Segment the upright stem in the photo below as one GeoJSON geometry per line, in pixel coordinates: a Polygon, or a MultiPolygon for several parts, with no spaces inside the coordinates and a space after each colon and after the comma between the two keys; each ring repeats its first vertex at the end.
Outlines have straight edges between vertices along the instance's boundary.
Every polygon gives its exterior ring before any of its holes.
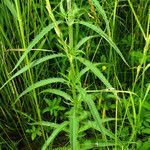
{"type": "Polygon", "coordinates": [[[70,66],[70,78],[72,86],[72,92],[74,101],[76,98],[76,92],[74,84],[75,82],[75,73],[74,58],[74,53],[73,44],[74,46],[73,39],[73,22],[74,20],[72,14],[73,13],[72,10],[72,0],[67,0],[68,17],[68,22],[69,38],[69,55],[70,53],[68,60],[69,58],[70,66]]]}
{"type": "Polygon", "coordinates": [[[142,79],[141,92],[141,96],[142,98],[144,93],[143,92],[144,86],[145,72],[146,62],[147,52],[150,46],[150,34],[149,37],[146,38],[146,44],[144,48],[143,57],[142,62],[141,60],[141,65],[140,66],[144,65],[143,66],[142,79]]]}
{"type": "MultiPolygon", "coordinates": [[[[113,19],[112,26],[112,30],[111,34],[109,33],[108,32],[109,36],[111,36],[112,40],[114,36],[115,25],[116,19],[116,14],[118,2],[118,0],[115,0],[115,2],[113,14],[113,19]]],[[[113,61],[115,61],[111,63],[114,65],[113,69],[114,67],[114,71],[115,73],[115,62],[116,58],[114,54],[114,59],[112,59],[112,55],[113,55],[112,51],[112,47],[110,47],[109,58],[109,62],[113,61]]],[[[107,78],[109,81],[110,75],[111,65],[110,67],[109,65],[107,74],[107,78]]]]}
{"type": "Polygon", "coordinates": [[[73,18],[72,13],[73,15],[72,8],[72,1],[71,0],[67,0],[67,4],[68,14],[68,22],[69,36],[69,45],[71,52],[73,48],[73,20],[74,22],[73,18]]]}
{"type": "Polygon", "coordinates": [[[73,46],[74,46],[73,37],[73,27],[74,19],[72,13],[73,15],[72,8],[72,0],[67,0],[68,17],[68,22],[69,38],[69,50],[68,54],[69,53],[68,57],[70,64],[70,74],[69,76],[71,84],[72,89],[73,101],[73,107],[71,112],[70,127],[70,138],[71,148],[72,150],[76,150],[78,146],[77,142],[78,132],[78,122],[76,114],[77,110],[77,102],[76,89],[75,85],[76,87],[76,76],[75,78],[76,73],[74,61],[75,54],[73,46]]]}
{"type": "MultiPolygon", "coordinates": [[[[19,25],[22,41],[23,49],[26,50],[25,38],[24,33],[23,22],[22,21],[21,14],[19,6],[18,0],[15,0],[15,2],[18,18],[19,25]]],[[[37,98],[36,93],[34,87],[33,89],[33,95],[35,102],[37,114],[40,122],[42,121],[39,107],[37,98]]],[[[31,72],[30,68],[28,69],[29,77],[30,81],[33,86],[33,81],[31,72]]],[[[27,55],[25,59],[27,65],[29,66],[30,65],[28,55],[27,55]]],[[[42,125],[41,126],[43,137],[45,140],[45,136],[44,131],[42,125]]]]}

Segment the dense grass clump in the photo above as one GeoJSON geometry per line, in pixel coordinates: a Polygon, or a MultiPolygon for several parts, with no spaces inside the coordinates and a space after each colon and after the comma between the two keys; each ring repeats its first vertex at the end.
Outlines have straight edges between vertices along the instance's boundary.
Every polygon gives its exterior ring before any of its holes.
{"type": "Polygon", "coordinates": [[[135,150],[150,150],[150,93],[150,80],[149,76],[150,58],[150,0],[144,0],[135,1],[131,0],[104,0],[100,1],[96,0],[81,1],[77,0],[63,0],[59,1],[39,0],[1,0],[0,7],[0,90],[0,149],[16,149],[33,150],[31,149],[82,150],[96,149],[103,150],[126,150],[130,149],[135,150]]]}

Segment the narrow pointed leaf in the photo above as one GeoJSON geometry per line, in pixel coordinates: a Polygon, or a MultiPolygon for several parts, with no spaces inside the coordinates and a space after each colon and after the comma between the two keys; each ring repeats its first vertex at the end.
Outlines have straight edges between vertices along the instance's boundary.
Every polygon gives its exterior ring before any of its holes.
{"type": "Polygon", "coordinates": [[[99,0],[92,0],[92,1],[98,12],[103,18],[106,24],[106,27],[109,34],[110,34],[110,32],[109,21],[105,12],[105,11],[98,1],[99,0]]]}
{"type": "Polygon", "coordinates": [[[112,132],[107,129],[103,127],[102,122],[102,120],[99,114],[99,112],[98,112],[94,102],[91,96],[92,95],[87,94],[85,90],[81,88],[79,89],[78,89],[82,95],[82,96],[84,100],[87,104],[94,119],[96,124],[99,131],[102,132],[103,135],[106,135],[112,138],[113,140],[115,137],[115,136],[112,132]]]}
{"type": "Polygon", "coordinates": [[[91,39],[98,36],[96,36],[95,34],[95,36],[91,36],[85,37],[79,41],[75,48],[76,50],[80,50],[78,49],[86,42],[91,39]]]}
{"type": "Polygon", "coordinates": [[[61,82],[59,83],[63,83],[66,81],[62,78],[51,78],[43,80],[42,80],[35,83],[30,86],[21,93],[18,97],[14,103],[14,104],[23,96],[29,92],[30,92],[34,89],[47,85],[52,83],[56,83],[61,82]]]}
{"type": "Polygon", "coordinates": [[[110,47],[111,45],[114,49],[119,55],[125,63],[129,66],[124,57],[116,45],[108,35],[100,28],[96,26],[91,23],[86,22],[82,21],[79,22],[79,23],[90,28],[96,32],[106,40],[110,45],[110,47]]]}
{"type": "Polygon", "coordinates": [[[41,150],[47,150],[47,148],[49,145],[55,138],[59,133],[60,132],[68,125],[68,122],[63,122],[63,123],[59,125],[59,127],[54,130],[50,136],[46,141],[42,147],[41,150]]]}
{"type": "Polygon", "coordinates": [[[76,57],[76,59],[77,59],[91,70],[104,84],[104,86],[105,84],[107,88],[112,88],[112,86],[111,85],[105,77],[95,65],[89,61],[81,57],[76,57]]]}
{"type": "MultiPolygon", "coordinates": [[[[21,63],[27,55],[31,50],[35,44],[37,44],[43,37],[45,35],[51,30],[54,28],[54,24],[53,23],[51,24],[46,27],[35,37],[31,43],[27,48],[17,63],[14,68],[11,72],[12,73],[21,63]]],[[[60,22],[61,21],[57,22],[59,25],[60,22]]]]}
{"type": "Polygon", "coordinates": [[[2,87],[0,87],[0,90],[5,87],[6,83],[7,85],[8,83],[9,82],[16,77],[28,70],[28,69],[33,67],[50,59],[52,59],[58,57],[62,57],[65,55],[61,54],[51,54],[53,55],[49,55],[36,60],[35,60],[28,65],[25,66],[18,71],[10,78],[4,83],[2,87]]]}
{"type": "Polygon", "coordinates": [[[68,94],[60,90],[56,89],[47,89],[41,92],[42,93],[51,93],[61,96],[67,100],[70,100],[71,102],[71,96],[68,94]]]}

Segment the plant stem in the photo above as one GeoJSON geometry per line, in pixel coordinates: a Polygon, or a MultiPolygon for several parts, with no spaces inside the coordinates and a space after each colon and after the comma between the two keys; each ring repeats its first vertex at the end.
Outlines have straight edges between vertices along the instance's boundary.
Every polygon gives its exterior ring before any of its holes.
{"type": "MultiPolygon", "coordinates": [[[[19,5],[18,0],[15,0],[16,10],[17,10],[18,18],[19,25],[22,41],[23,49],[26,50],[25,38],[24,33],[23,24],[21,16],[20,8],[19,5]]],[[[35,101],[36,109],[40,123],[42,121],[41,114],[40,115],[40,110],[36,94],[34,87],[33,90],[33,96],[35,101]]],[[[31,72],[30,67],[27,67],[30,69],[28,69],[29,77],[31,83],[33,86],[33,80],[31,72]]],[[[26,64],[29,66],[30,66],[30,64],[28,56],[28,54],[25,59],[26,60],[26,64]]],[[[45,140],[45,136],[44,131],[42,126],[41,124],[42,135],[43,133],[43,137],[45,140]]]]}

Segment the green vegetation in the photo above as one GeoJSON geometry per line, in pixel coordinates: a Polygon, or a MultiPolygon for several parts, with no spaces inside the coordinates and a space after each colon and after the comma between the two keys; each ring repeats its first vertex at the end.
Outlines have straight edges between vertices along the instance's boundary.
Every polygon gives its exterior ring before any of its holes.
{"type": "Polygon", "coordinates": [[[25,150],[40,149],[44,150],[48,149],[57,150],[130,150],[150,150],[150,93],[150,50],[150,0],[141,0],[137,1],[131,0],[89,0],[85,1],[81,0],[57,0],[53,1],[45,0],[0,0],[0,87],[0,149],[17,150],[23,149],[25,150]]]}

